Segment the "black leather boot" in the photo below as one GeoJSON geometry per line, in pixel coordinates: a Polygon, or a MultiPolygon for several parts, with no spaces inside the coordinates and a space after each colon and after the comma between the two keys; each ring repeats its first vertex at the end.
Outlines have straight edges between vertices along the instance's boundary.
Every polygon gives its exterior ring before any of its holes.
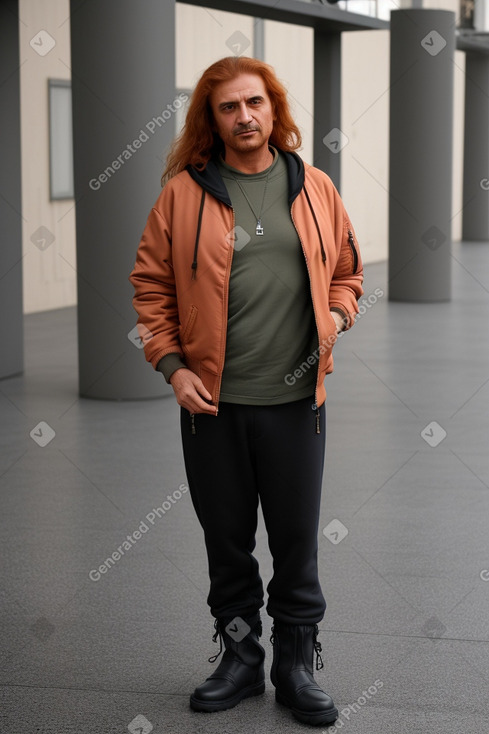
{"type": "Polygon", "coordinates": [[[276,701],[290,708],[294,716],[301,722],[312,725],[325,725],[333,723],[338,718],[338,712],[331,697],[322,690],[313,678],[313,658],[316,651],[316,671],[324,667],[320,656],[321,644],[317,641],[318,625],[292,625],[275,622],[272,628],[273,660],[271,671],[271,680],[276,689],[276,701]]]}
{"type": "Polygon", "coordinates": [[[259,613],[251,617],[238,617],[215,620],[215,633],[213,638],[215,642],[220,636],[220,651],[208,660],[213,663],[222,651],[222,643],[224,639],[225,649],[222,660],[214,673],[202,684],[196,688],[190,699],[190,707],[196,711],[210,712],[224,710],[235,706],[244,698],[261,694],[265,691],[264,663],[265,651],[258,641],[262,632],[260,617],[259,613]]]}

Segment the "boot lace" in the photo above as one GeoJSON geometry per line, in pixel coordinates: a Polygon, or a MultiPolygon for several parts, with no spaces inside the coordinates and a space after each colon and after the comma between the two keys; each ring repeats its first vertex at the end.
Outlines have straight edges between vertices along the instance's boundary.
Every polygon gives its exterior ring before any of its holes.
{"type": "Polygon", "coordinates": [[[318,670],[323,669],[324,665],[321,654],[322,650],[322,644],[316,639],[319,631],[318,626],[316,623],[314,633],[314,648],[316,655],[316,662],[315,669],[318,670]]]}
{"type": "Polygon", "coordinates": [[[213,635],[212,640],[215,644],[217,642],[217,638],[219,635],[220,648],[218,653],[208,658],[208,662],[212,663],[216,661],[220,654],[222,653],[223,647],[222,643],[223,639],[218,620],[215,618],[214,625],[215,631],[213,635]]]}
{"type": "MultiPolygon", "coordinates": [[[[316,639],[319,631],[317,623],[314,627],[313,639],[314,649],[316,656],[315,665],[315,669],[318,670],[323,669],[324,665],[321,654],[322,650],[322,644],[316,639]]],[[[273,646],[275,638],[274,631],[274,626],[271,626],[271,632],[270,641],[273,646]]]]}
{"type": "MultiPolygon", "coordinates": [[[[220,624],[218,619],[215,619],[214,624],[215,631],[212,638],[212,642],[216,643],[219,635],[219,641],[220,647],[219,652],[207,659],[210,663],[214,663],[223,651],[223,637],[220,624]]],[[[254,624],[252,628],[256,633],[258,637],[261,637],[263,631],[262,628],[262,623],[261,619],[257,619],[259,620],[254,624]]]]}

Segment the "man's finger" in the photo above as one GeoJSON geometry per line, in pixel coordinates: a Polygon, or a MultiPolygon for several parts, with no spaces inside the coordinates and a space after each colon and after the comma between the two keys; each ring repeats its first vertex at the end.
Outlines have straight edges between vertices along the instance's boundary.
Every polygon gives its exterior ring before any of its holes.
{"type": "Polygon", "coordinates": [[[210,414],[214,414],[217,412],[216,407],[205,400],[199,393],[195,385],[192,384],[181,397],[181,405],[187,409],[192,413],[200,413],[204,412],[210,414]]]}
{"type": "Polygon", "coordinates": [[[199,395],[208,400],[212,400],[212,396],[206,388],[200,378],[196,375],[195,374],[196,379],[194,383],[195,388],[199,395]]]}
{"type": "Polygon", "coordinates": [[[207,403],[202,400],[195,400],[186,402],[183,406],[191,413],[199,413],[216,414],[216,407],[207,403]]]}

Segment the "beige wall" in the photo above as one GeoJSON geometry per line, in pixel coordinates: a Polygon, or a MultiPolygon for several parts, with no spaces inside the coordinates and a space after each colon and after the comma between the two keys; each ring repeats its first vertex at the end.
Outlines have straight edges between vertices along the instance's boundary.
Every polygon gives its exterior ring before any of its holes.
{"type": "MultiPolygon", "coordinates": [[[[388,204],[389,88],[389,70],[390,36],[388,31],[343,33],[342,58],[343,70],[342,129],[350,140],[342,152],[342,195],[357,232],[366,263],[386,259],[388,255],[388,204]]],[[[454,71],[454,140],[453,159],[452,238],[457,241],[461,238],[462,223],[463,125],[465,77],[465,53],[456,52],[454,71]]]]}
{"type": "Polygon", "coordinates": [[[454,76],[454,130],[453,137],[454,141],[453,154],[453,184],[452,207],[453,216],[452,221],[452,237],[454,241],[459,241],[462,236],[462,216],[463,194],[463,152],[464,118],[465,78],[465,53],[456,51],[455,55],[454,76]]]}
{"type": "MultiPolygon", "coordinates": [[[[253,44],[255,19],[237,14],[201,8],[177,3],[176,28],[177,87],[192,88],[204,69],[219,58],[234,54],[233,41],[242,42],[239,55],[253,55],[253,44]]],[[[313,33],[311,29],[293,26],[289,24],[265,21],[265,61],[271,64],[288,90],[294,116],[304,135],[302,154],[307,161],[312,160],[313,52],[313,33]]]]}
{"type": "Polygon", "coordinates": [[[254,19],[246,16],[177,3],[176,8],[176,83],[179,88],[192,88],[204,70],[215,61],[225,56],[234,55],[236,49],[242,55],[253,55],[253,31],[254,19]],[[233,42],[241,45],[233,48],[233,42]]]}
{"type": "Polygon", "coordinates": [[[289,24],[267,21],[265,25],[265,61],[274,67],[278,77],[287,89],[292,112],[295,120],[301,131],[303,140],[303,145],[300,155],[309,163],[313,162],[313,58],[314,48],[313,44],[314,36],[312,28],[300,27],[289,24]]]}
{"type": "Polygon", "coordinates": [[[389,31],[360,31],[342,34],[342,132],[350,139],[342,150],[341,194],[356,231],[365,263],[382,260],[387,257],[388,218],[388,142],[389,82],[389,31]]]}
{"type": "MultiPolygon", "coordinates": [[[[75,242],[74,201],[49,202],[48,115],[48,78],[70,79],[69,24],[69,0],[20,0],[21,112],[24,280],[24,310],[28,312],[62,307],[76,303],[75,242]],[[54,38],[56,46],[42,57],[28,44],[43,29],[54,38]],[[43,252],[31,242],[31,236],[41,225],[54,234],[54,242],[43,252]]],[[[343,35],[342,129],[350,140],[342,151],[342,196],[356,229],[366,263],[385,259],[387,255],[388,192],[389,33],[385,31],[347,33],[343,35]]],[[[176,85],[181,88],[192,88],[203,70],[218,58],[235,53],[253,54],[254,19],[244,16],[177,3],[176,24],[176,85]]],[[[313,34],[312,29],[265,21],[265,60],[272,65],[287,88],[295,118],[303,134],[302,156],[310,163],[313,157],[313,34]]],[[[461,229],[464,63],[464,54],[457,52],[455,64],[455,105],[453,223],[453,239],[460,239],[461,229]]],[[[425,6],[457,10],[457,0],[425,0],[425,6]]]]}
{"type": "Polygon", "coordinates": [[[48,78],[70,79],[69,18],[69,0],[20,0],[19,7],[21,110],[22,198],[23,216],[23,263],[24,309],[25,313],[62,307],[76,304],[75,244],[74,200],[49,202],[48,98],[48,78]],[[30,45],[31,39],[39,39],[40,31],[47,31],[55,42],[54,47],[44,56],[39,55],[30,45]],[[47,228],[56,239],[45,249],[41,250],[31,241],[31,237],[41,226],[47,228]]]}

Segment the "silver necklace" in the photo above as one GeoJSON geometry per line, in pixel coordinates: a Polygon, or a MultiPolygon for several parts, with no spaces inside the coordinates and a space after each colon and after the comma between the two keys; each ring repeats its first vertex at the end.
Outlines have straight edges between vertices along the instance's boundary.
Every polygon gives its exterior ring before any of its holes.
{"type": "Polygon", "coordinates": [[[268,182],[269,177],[273,163],[273,161],[268,171],[266,177],[262,200],[259,214],[257,215],[244,189],[241,185],[238,178],[234,178],[247,202],[253,214],[256,219],[256,223],[255,234],[260,236],[264,235],[264,231],[261,220],[268,182]]]}

